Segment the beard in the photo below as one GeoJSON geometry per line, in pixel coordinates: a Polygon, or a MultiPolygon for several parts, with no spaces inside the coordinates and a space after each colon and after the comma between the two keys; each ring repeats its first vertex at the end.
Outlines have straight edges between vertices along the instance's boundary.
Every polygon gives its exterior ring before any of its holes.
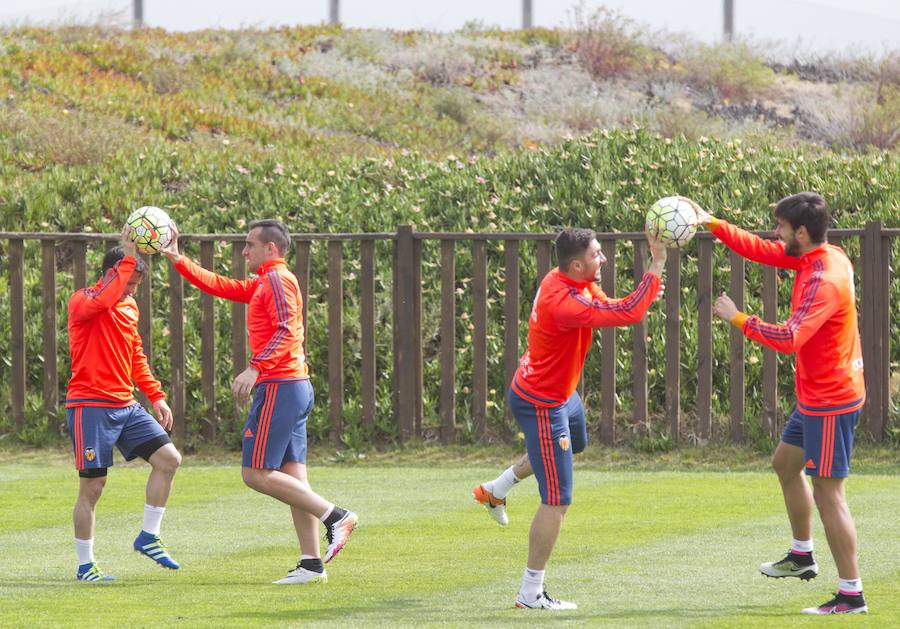
{"type": "Polygon", "coordinates": [[[784,250],[785,254],[794,257],[801,257],[801,246],[799,242],[796,238],[792,236],[790,240],[785,243],[784,250]]]}

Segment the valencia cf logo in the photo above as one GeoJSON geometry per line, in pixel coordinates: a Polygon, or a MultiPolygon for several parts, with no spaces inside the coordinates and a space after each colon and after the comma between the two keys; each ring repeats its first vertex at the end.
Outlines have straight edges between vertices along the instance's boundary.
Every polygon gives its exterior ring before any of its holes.
{"type": "Polygon", "coordinates": [[[95,452],[94,448],[90,447],[89,447],[85,449],[84,456],[87,461],[92,462],[95,458],[95,452]]]}
{"type": "Polygon", "coordinates": [[[563,451],[569,451],[570,443],[568,435],[564,434],[558,439],[558,443],[560,447],[563,451]]]}

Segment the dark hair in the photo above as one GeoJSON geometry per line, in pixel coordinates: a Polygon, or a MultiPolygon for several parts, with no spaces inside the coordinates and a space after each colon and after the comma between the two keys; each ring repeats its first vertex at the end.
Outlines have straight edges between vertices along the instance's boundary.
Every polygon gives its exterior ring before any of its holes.
{"type": "Polygon", "coordinates": [[[263,243],[273,242],[281,255],[285,254],[290,247],[291,240],[289,232],[284,223],[276,219],[264,219],[252,221],[249,226],[250,230],[257,228],[261,229],[260,235],[263,243]]]}
{"type": "MultiPolygon", "coordinates": [[[[121,260],[125,257],[124,249],[120,246],[115,246],[107,251],[103,259],[102,266],[102,274],[106,274],[107,271],[111,269],[121,260]]],[[[136,264],[135,271],[142,274],[146,271],[146,266],[142,258],[138,254],[136,257],[136,264]]]]}
{"type": "Polygon", "coordinates": [[[801,226],[805,226],[813,243],[819,244],[825,241],[830,218],[829,209],[824,199],[819,195],[813,192],[801,192],[782,199],[776,205],[773,215],[788,222],[795,231],[801,226]]]}
{"type": "Polygon", "coordinates": [[[557,262],[560,269],[565,270],[575,258],[580,257],[588,248],[593,240],[597,238],[595,230],[580,228],[567,228],[560,232],[556,238],[555,243],[557,262]]]}

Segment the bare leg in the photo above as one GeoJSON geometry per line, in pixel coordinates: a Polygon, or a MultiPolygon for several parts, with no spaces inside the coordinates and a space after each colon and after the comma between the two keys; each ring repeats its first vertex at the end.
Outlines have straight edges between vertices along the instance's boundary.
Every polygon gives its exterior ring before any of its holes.
{"type": "Polygon", "coordinates": [[[772,457],[772,466],[777,474],[782,488],[785,504],[791,525],[793,538],[797,540],[808,540],[812,538],[812,514],[813,496],[804,474],[804,453],[802,448],[788,444],[780,441],[772,457]]]}
{"type": "Polygon", "coordinates": [[[76,539],[87,540],[94,538],[95,520],[95,508],[101,495],[106,482],[106,476],[93,478],[79,478],[79,491],[73,511],[74,532],[76,539]]]}
{"type": "Polygon", "coordinates": [[[531,570],[544,570],[554,547],[560,531],[568,505],[551,506],[541,503],[534,517],[530,530],[528,560],[527,567],[531,570]]]}
{"type": "Polygon", "coordinates": [[[321,518],[333,505],[314,492],[308,483],[279,470],[258,469],[242,467],[242,477],[244,481],[250,488],[279,500],[292,507],[313,515],[317,518],[321,518]]]}
{"type": "MultiPolygon", "coordinates": [[[[320,540],[319,531],[320,521],[314,514],[297,507],[291,506],[291,513],[301,550],[301,554],[313,557],[320,558],[320,540]]],[[[309,487],[306,465],[298,462],[290,462],[281,467],[282,472],[295,478],[309,487]]]]}
{"type": "Polygon", "coordinates": [[[170,494],[175,475],[182,461],[181,455],[173,444],[169,443],[164,445],[151,455],[148,461],[152,467],[146,486],[146,504],[158,507],[165,507],[170,494]]]}
{"type": "Polygon", "coordinates": [[[827,540],[838,570],[838,576],[843,579],[859,579],[857,557],[857,535],[854,522],[845,499],[844,486],[844,478],[827,478],[813,477],[813,491],[816,505],[821,517],[827,540]]]}
{"type": "Polygon", "coordinates": [[[516,477],[521,480],[533,474],[533,471],[527,454],[526,452],[513,466],[513,471],[516,477]]]}

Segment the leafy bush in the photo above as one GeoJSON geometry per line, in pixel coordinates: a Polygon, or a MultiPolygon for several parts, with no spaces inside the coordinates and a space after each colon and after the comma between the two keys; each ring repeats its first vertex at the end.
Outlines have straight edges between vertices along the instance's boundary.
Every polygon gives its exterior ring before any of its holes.
{"type": "Polygon", "coordinates": [[[687,50],[680,63],[687,81],[700,89],[714,90],[723,100],[734,102],[744,102],[766,97],[773,83],[774,72],[759,59],[748,45],[738,43],[714,46],[700,45],[687,50]]]}

